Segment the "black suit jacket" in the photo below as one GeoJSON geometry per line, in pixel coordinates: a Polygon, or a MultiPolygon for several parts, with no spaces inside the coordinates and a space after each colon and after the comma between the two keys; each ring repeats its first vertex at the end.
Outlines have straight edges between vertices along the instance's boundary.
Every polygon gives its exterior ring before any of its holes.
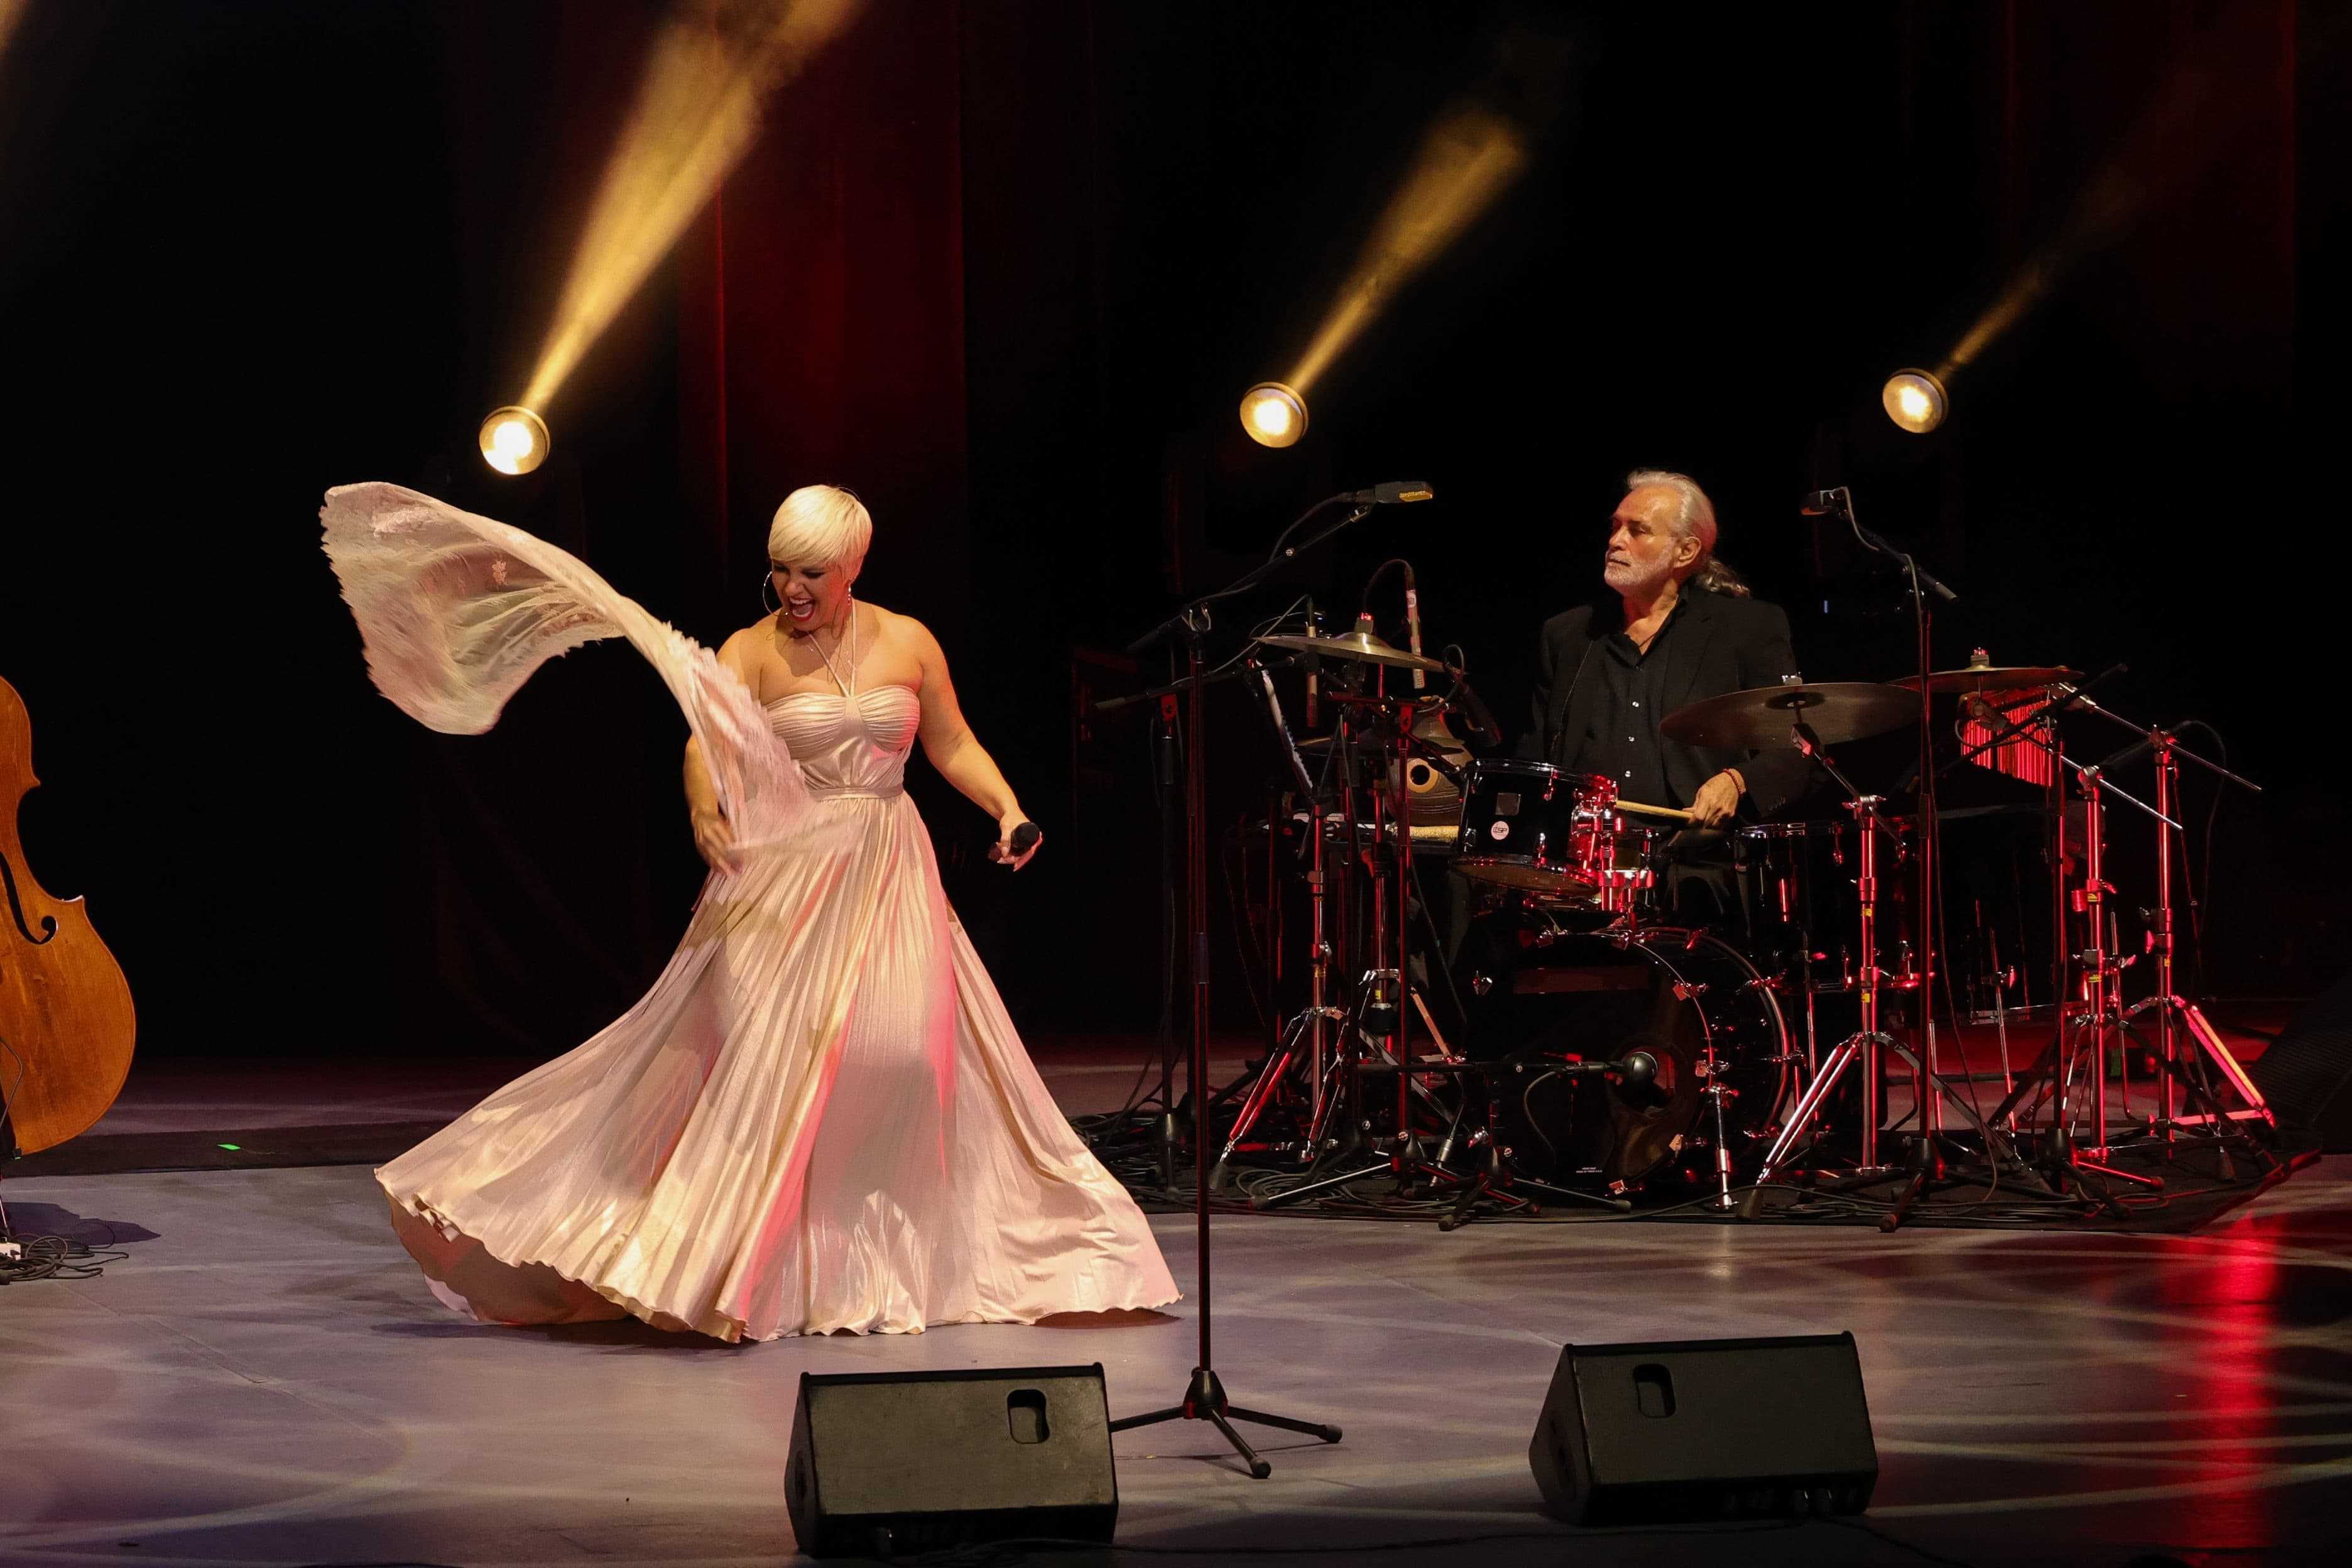
{"type": "MultiPolygon", "coordinates": [[[[1787,616],[1780,607],[1748,598],[1685,590],[1689,596],[1660,653],[1666,660],[1667,710],[1724,692],[1777,685],[1797,671],[1787,616]]],[[[1533,727],[1519,747],[1521,756],[1560,765],[1589,728],[1602,677],[1593,662],[1604,657],[1594,633],[1602,639],[1620,629],[1614,604],[1575,607],[1550,618],[1542,628],[1532,707],[1533,727]]],[[[1791,746],[1752,752],[1726,748],[1701,748],[1663,739],[1660,745],[1667,783],[1685,804],[1708,777],[1727,767],[1738,767],[1748,784],[1747,805],[1760,816],[1773,816],[1808,787],[1810,762],[1791,746]]]]}

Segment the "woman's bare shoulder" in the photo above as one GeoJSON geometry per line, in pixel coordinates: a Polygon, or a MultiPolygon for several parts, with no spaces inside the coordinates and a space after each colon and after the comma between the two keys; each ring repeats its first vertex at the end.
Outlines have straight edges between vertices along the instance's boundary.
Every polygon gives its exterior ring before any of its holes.
{"type": "Polygon", "coordinates": [[[723,641],[718,651],[719,660],[749,679],[774,636],[774,616],[771,616],[757,623],[737,629],[723,641]]]}
{"type": "Polygon", "coordinates": [[[903,641],[918,648],[937,647],[936,639],[927,626],[915,616],[862,600],[858,601],[874,611],[877,617],[877,628],[884,637],[903,641]]]}
{"type": "Polygon", "coordinates": [[[754,652],[763,647],[772,639],[774,630],[774,618],[772,615],[754,624],[739,628],[729,635],[721,644],[719,651],[723,658],[730,654],[754,652]]]}

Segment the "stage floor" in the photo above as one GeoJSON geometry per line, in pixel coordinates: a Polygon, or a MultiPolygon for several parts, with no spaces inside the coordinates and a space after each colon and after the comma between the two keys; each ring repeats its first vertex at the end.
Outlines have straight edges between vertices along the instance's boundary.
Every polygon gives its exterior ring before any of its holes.
{"type": "MultiPolygon", "coordinates": [[[[1212,1428],[1187,1423],[1119,1436],[1120,1541],[1170,1563],[1225,1561],[1228,1548],[1298,1548],[1327,1563],[1396,1543],[1495,1534],[1516,1539],[1381,1552],[1380,1563],[2056,1563],[2116,1568],[2150,1551],[2200,1563],[2335,1562],[2352,1542],[2352,1163],[2324,1163],[2207,1232],[2188,1237],[1693,1227],[1634,1222],[1555,1227],[1326,1223],[1267,1215],[1217,1222],[1215,1362],[1238,1403],[1343,1425],[1345,1442],[1270,1441],[1271,1480],[1240,1474],[1212,1428]],[[1540,1515],[1524,1450],[1560,1343],[1841,1331],[1857,1336],[1884,1473],[1863,1522],[1676,1531],[1572,1532],[1540,1515]]],[[[729,1346],[622,1325],[549,1331],[490,1330],[446,1316],[392,1238],[367,1170],[336,1166],[12,1179],[1,1190],[21,1232],[115,1233],[124,1256],[89,1281],[45,1280],[0,1289],[0,1563],[507,1563],[760,1564],[792,1551],[780,1483],[799,1373],[1102,1362],[1115,1416],[1173,1403],[1196,1359],[1193,1303],[1118,1325],[946,1327],[923,1335],[729,1346]]],[[[1178,1215],[1153,1220],[1180,1281],[1192,1278],[1192,1225],[1178,1215]]]]}

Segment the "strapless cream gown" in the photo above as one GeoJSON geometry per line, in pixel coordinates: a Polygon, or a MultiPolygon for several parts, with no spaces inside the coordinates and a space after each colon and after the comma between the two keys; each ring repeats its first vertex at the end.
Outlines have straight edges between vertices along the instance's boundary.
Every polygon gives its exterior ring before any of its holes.
{"type": "Polygon", "coordinates": [[[640,1003],[586,1044],[518,1079],[378,1173],[402,1236],[445,1300],[494,1322],[573,1321],[626,1314],[730,1341],[842,1330],[881,1331],[1162,1305],[1179,1295],[1142,1214],[1075,1134],[1045,1089],[943,891],[928,833],[901,781],[919,718],[917,693],[896,685],[796,694],[762,708],[701,648],[656,622],[554,547],[394,486],[354,486],[329,493],[327,542],[385,693],[438,727],[480,729],[547,652],[615,631],[649,653],[700,738],[746,858],[740,871],[711,875],[677,952],[640,1003]]]}

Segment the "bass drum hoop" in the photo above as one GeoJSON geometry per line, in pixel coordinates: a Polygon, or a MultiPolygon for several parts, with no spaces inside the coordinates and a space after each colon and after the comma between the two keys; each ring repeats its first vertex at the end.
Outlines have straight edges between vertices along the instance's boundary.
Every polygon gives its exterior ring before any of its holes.
{"type": "MultiPolygon", "coordinates": [[[[1769,1098],[1727,1116],[1727,1130],[1735,1139],[1743,1128],[1774,1129],[1790,1103],[1798,1080],[1789,1026],[1774,988],[1744,953],[1711,931],[1692,928],[1640,926],[1562,934],[1561,942],[1603,943],[1619,952],[1638,953],[1697,1021],[1699,1055],[1736,1028],[1730,1012],[1743,996],[1756,999],[1766,1037],[1759,1043],[1775,1060],[1769,1098]],[[1726,965],[1742,984],[1727,994],[1701,977],[1687,954],[1706,952],[1713,964],[1726,965]]],[[[1599,1176],[1611,1188],[1638,1189],[1673,1163],[1689,1135],[1714,1136],[1713,1118],[1703,1093],[1695,1093],[1665,1145],[1636,1165],[1620,1163],[1624,1155],[1623,1120],[1612,1120],[1613,1144],[1604,1155],[1599,1176]]],[[[1757,1057],[1736,1055],[1726,1049],[1721,1058],[1727,1076],[1738,1076],[1743,1066],[1762,1065],[1757,1057]]],[[[1617,1104],[1610,1089],[1614,1119],[1632,1119],[1635,1114],[1617,1104]]],[[[1531,1130],[1549,1142],[1523,1100],[1522,1109],[1531,1130]]],[[[1543,1179],[1571,1183],[1577,1173],[1556,1172],[1543,1179]]],[[[1735,1147],[1735,1173],[1740,1163],[1735,1147]]]]}

